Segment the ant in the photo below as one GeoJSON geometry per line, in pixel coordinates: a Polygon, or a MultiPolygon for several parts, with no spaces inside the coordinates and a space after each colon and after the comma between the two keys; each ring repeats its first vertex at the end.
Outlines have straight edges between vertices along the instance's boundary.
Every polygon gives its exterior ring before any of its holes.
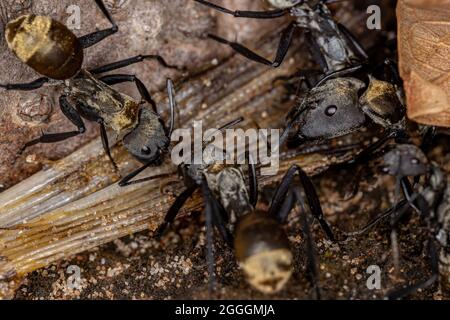
{"type": "MultiPolygon", "coordinates": [[[[245,178],[243,165],[232,165],[219,163],[207,159],[201,164],[180,164],[179,171],[184,180],[186,188],[176,199],[168,211],[163,222],[156,232],[156,237],[161,237],[164,232],[175,219],[183,205],[194,193],[197,189],[201,190],[205,204],[204,215],[205,213],[208,270],[210,276],[209,289],[211,293],[214,289],[215,278],[214,245],[213,236],[215,227],[225,242],[230,248],[234,248],[235,256],[246,277],[249,284],[260,292],[271,294],[278,292],[285,286],[293,271],[293,255],[286,235],[281,226],[287,222],[289,213],[298,205],[303,209],[305,201],[300,186],[302,186],[311,212],[318,221],[329,239],[334,241],[335,237],[328,223],[325,219],[313,183],[301,167],[294,165],[288,170],[274,194],[269,211],[261,210],[256,207],[258,195],[256,165],[249,160],[247,169],[249,177],[248,186],[245,178]]],[[[319,298],[320,292],[318,281],[318,271],[316,255],[307,217],[303,215],[304,232],[307,237],[307,252],[314,286],[319,298]]],[[[217,130],[222,130],[243,120],[241,118],[222,127],[217,130]]]]}
{"type": "Polygon", "coordinates": [[[177,69],[176,67],[168,65],[160,55],[140,55],[112,63],[90,70],[82,69],[83,57],[83,50],[92,46],[118,31],[117,25],[101,0],[94,1],[111,24],[111,28],[94,32],[77,38],[66,26],[48,16],[25,15],[7,23],[5,35],[8,46],[20,60],[44,76],[28,83],[0,84],[0,88],[8,90],[35,90],[49,82],[54,85],[63,85],[63,92],[59,99],[60,110],[78,129],[74,131],[44,134],[38,138],[26,143],[20,152],[33,145],[40,143],[52,143],[59,142],[84,133],[85,125],[82,118],[99,123],[102,142],[105,152],[117,171],[117,166],[111,155],[106,128],[112,129],[128,151],[144,165],[121,180],[119,184],[123,186],[130,184],[130,180],[149,166],[159,162],[161,155],[168,147],[174,123],[174,108],[173,85],[171,81],[167,80],[167,88],[171,113],[171,120],[168,130],[161,120],[154,101],[142,81],[134,75],[122,74],[107,75],[97,78],[97,75],[150,59],[155,60],[165,67],[177,69]],[[134,82],[141,96],[143,102],[137,102],[109,86],[125,82],[134,82]]]}
{"type": "Polygon", "coordinates": [[[356,77],[350,75],[361,71],[368,66],[367,62],[369,58],[363,47],[346,27],[334,20],[327,5],[339,1],[335,0],[267,0],[276,9],[267,11],[233,11],[204,0],[193,0],[219,11],[239,18],[272,19],[288,15],[294,19],[282,32],[275,59],[270,61],[238,43],[232,42],[215,35],[207,35],[212,39],[229,46],[236,52],[253,61],[272,67],[279,67],[285,58],[297,28],[303,29],[313,57],[320,66],[322,70],[305,70],[297,72],[293,77],[300,77],[308,87],[307,95],[298,102],[288,114],[286,119],[287,124],[280,141],[287,140],[289,145],[297,146],[308,141],[314,142],[343,136],[353,132],[370,122],[380,125],[387,131],[381,140],[381,144],[392,138],[405,137],[405,110],[399,76],[393,63],[387,59],[384,64],[392,74],[387,81],[377,79],[370,73],[364,73],[364,77],[368,76],[368,84],[356,77]],[[321,75],[320,80],[316,81],[312,78],[321,75]]]}
{"type": "Polygon", "coordinates": [[[397,235],[397,226],[411,207],[426,222],[428,234],[427,247],[427,255],[430,259],[432,274],[425,280],[407,287],[393,290],[387,294],[387,299],[399,299],[407,296],[419,290],[430,286],[437,281],[441,273],[441,286],[444,291],[449,291],[450,250],[449,246],[450,240],[450,186],[448,178],[436,164],[429,162],[421,147],[408,143],[400,143],[383,150],[381,172],[392,176],[396,178],[394,197],[394,201],[398,201],[395,205],[382,214],[361,231],[346,234],[346,238],[362,234],[385,218],[390,217],[391,233],[390,237],[395,270],[399,270],[399,262],[400,256],[397,235]],[[420,179],[425,175],[425,182],[423,186],[418,186],[420,179]],[[399,200],[400,190],[402,190],[405,200],[399,200]],[[411,185],[410,177],[414,179],[411,185]]]}
{"type": "MultiPolygon", "coordinates": [[[[427,246],[427,255],[430,259],[432,273],[426,280],[400,289],[393,290],[386,296],[390,299],[400,299],[409,295],[420,289],[426,288],[434,284],[442,274],[440,283],[443,291],[449,292],[450,266],[450,186],[448,178],[440,168],[434,163],[429,163],[421,149],[413,145],[397,145],[395,149],[387,153],[384,157],[384,172],[397,177],[397,185],[400,183],[407,202],[420,216],[426,222],[428,235],[427,246]],[[419,177],[424,175],[427,179],[420,192],[414,191],[407,177],[419,177]]],[[[405,208],[391,215],[391,240],[393,247],[397,245],[395,229],[405,212],[405,208]]],[[[394,249],[394,260],[398,258],[398,248],[396,253],[394,249]]]]}

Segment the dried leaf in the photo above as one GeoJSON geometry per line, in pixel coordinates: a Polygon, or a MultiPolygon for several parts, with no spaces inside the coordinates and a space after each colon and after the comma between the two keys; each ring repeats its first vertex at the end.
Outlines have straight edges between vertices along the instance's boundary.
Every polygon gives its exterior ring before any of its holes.
{"type": "Polygon", "coordinates": [[[437,126],[450,127],[450,0],[400,0],[397,9],[399,29],[399,43],[400,71],[404,82],[408,105],[408,117],[417,122],[424,124],[437,126]]]}

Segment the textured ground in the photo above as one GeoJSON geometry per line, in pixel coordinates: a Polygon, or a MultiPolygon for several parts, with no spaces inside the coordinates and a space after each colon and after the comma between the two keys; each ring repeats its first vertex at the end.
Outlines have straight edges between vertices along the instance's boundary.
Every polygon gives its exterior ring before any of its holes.
{"type": "MultiPolygon", "coordinates": [[[[177,221],[166,236],[160,241],[154,240],[145,232],[124,238],[94,250],[76,256],[71,259],[30,274],[16,294],[17,299],[186,299],[209,298],[207,291],[207,270],[205,256],[205,237],[203,216],[194,212],[190,217],[177,221]],[[73,264],[81,268],[81,288],[77,290],[69,289],[67,267],[73,264]]],[[[382,299],[387,292],[406,283],[413,283],[427,278],[430,273],[428,258],[425,251],[426,229],[421,220],[412,213],[402,224],[399,233],[401,248],[401,278],[395,279],[389,241],[389,225],[385,221],[369,233],[349,242],[337,245],[326,241],[318,225],[314,225],[314,235],[317,242],[320,265],[320,278],[324,299],[382,299]],[[381,290],[369,290],[365,284],[369,276],[365,271],[372,264],[381,268],[381,290]]],[[[356,197],[347,201],[343,200],[345,188],[337,188],[347,183],[352,172],[336,169],[315,179],[327,217],[335,228],[347,231],[359,229],[384,208],[389,207],[393,197],[393,181],[389,178],[378,177],[363,182],[356,197]]],[[[218,283],[214,298],[231,299],[268,299],[314,299],[306,264],[305,246],[298,213],[293,212],[286,227],[295,255],[295,273],[284,290],[273,296],[266,296],[250,288],[241,274],[229,249],[216,242],[218,283]]],[[[444,299],[437,285],[413,295],[412,299],[444,299]]],[[[432,153],[435,160],[442,164],[447,163],[447,172],[450,172],[449,162],[448,149],[437,147],[432,153]]],[[[449,141],[447,137],[442,137],[441,142],[449,141]]]]}
{"type": "MultiPolygon", "coordinates": [[[[169,233],[160,241],[152,240],[146,232],[130,236],[29,274],[15,295],[16,299],[138,299],[207,298],[207,271],[204,253],[204,222],[201,214],[194,213],[189,217],[176,222],[169,233]],[[81,288],[77,290],[69,289],[67,267],[73,264],[81,268],[81,288]]],[[[115,5],[114,16],[121,28],[119,34],[89,50],[85,66],[93,66],[142,53],[160,53],[172,64],[193,69],[215,58],[223,57],[227,52],[221,47],[201,39],[205,33],[213,30],[223,36],[245,42],[262,34],[267,27],[273,28],[271,22],[234,19],[219,14],[215,15],[189,1],[115,0],[106,2],[115,5]]],[[[316,224],[314,233],[317,241],[320,260],[321,280],[324,298],[337,299],[366,299],[381,298],[391,289],[408,281],[414,282],[426,278],[429,273],[428,261],[423,250],[426,230],[418,218],[413,215],[401,226],[400,235],[402,262],[401,279],[394,279],[389,244],[389,228],[385,224],[356,240],[335,246],[323,239],[323,235],[316,224]],[[366,270],[369,265],[378,265],[382,271],[382,290],[369,290],[366,285],[367,276],[366,270]]],[[[24,142],[39,134],[40,130],[57,131],[68,125],[54,104],[54,97],[45,88],[37,93],[25,94],[9,93],[0,95],[0,178],[0,188],[8,187],[37,171],[47,161],[61,158],[97,135],[97,128],[90,126],[87,134],[70,142],[57,145],[35,147],[22,157],[16,157],[17,152],[24,142]]],[[[379,176],[362,184],[360,193],[351,201],[343,201],[345,186],[353,172],[336,168],[315,180],[319,189],[325,212],[334,227],[346,230],[358,229],[392,202],[393,181],[379,176]]],[[[304,241],[297,213],[292,213],[287,229],[295,255],[295,273],[284,290],[275,296],[265,296],[251,289],[244,280],[229,249],[217,244],[217,298],[231,299],[270,298],[309,299],[314,297],[306,267],[304,241]]],[[[36,75],[17,61],[7,50],[4,41],[0,46],[0,58],[7,63],[0,64],[0,82],[30,80],[36,75]]],[[[149,62],[125,70],[139,75],[152,90],[158,90],[168,74],[176,79],[180,75],[162,70],[155,63],[149,62]]],[[[22,11],[49,14],[63,21],[68,17],[64,9],[74,1],[36,1],[21,1],[32,6],[22,11]]],[[[107,25],[97,10],[92,10],[90,1],[80,0],[82,28],[75,32],[82,34],[107,25]]],[[[2,0],[1,5],[0,31],[4,22],[21,14],[21,5],[11,6],[12,0],[2,0]]],[[[255,1],[223,0],[223,4],[232,8],[257,8],[261,6],[255,1]]],[[[437,286],[417,294],[412,298],[421,299],[442,298],[437,286]]],[[[448,163],[447,150],[437,148],[432,156],[441,164],[448,163]]],[[[355,18],[343,17],[351,27],[358,14],[349,11],[344,14],[355,18]]],[[[392,5],[383,17],[388,21],[394,12],[392,5]]],[[[130,87],[121,87],[125,92],[136,94],[130,87]]],[[[447,137],[440,141],[448,144],[447,137]]]]}

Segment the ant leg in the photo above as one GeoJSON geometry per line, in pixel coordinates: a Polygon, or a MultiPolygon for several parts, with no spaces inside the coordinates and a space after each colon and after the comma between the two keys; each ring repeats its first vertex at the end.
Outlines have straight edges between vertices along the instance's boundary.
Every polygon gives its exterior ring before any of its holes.
{"type": "Polygon", "coordinates": [[[283,224],[285,223],[287,219],[289,214],[294,207],[295,203],[294,204],[295,200],[292,191],[289,190],[287,193],[285,198],[281,206],[279,211],[274,213],[275,214],[274,219],[275,217],[279,223],[283,224]]]}
{"type": "Polygon", "coordinates": [[[328,80],[344,76],[355,72],[363,68],[364,67],[363,63],[358,65],[352,66],[347,68],[341,69],[328,74],[318,81],[314,86],[314,87],[318,87],[325,83],[328,80]]]}
{"type": "Polygon", "coordinates": [[[358,236],[364,234],[377,225],[383,220],[388,217],[392,216],[392,215],[400,210],[402,210],[399,212],[403,213],[408,207],[408,203],[405,199],[399,202],[399,203],[392,207],[388,209],[368,223],[368,224],[361,229],[356,231],[350,232],[343,232],[344,240],[358,236]]]}
{"type": "MultiPolygon", "coordinates": [[[[414,209],[418,214],[422,216],[429,217],[430,215],[430,208],[427,202],[421,193],[414,193],[413,187],[407,177],[400,178],[401,187],[408,206],[414,209]]],[[[394,216],[395,220],[392,222],[395,227],[399,222],[404,216],[407,211],[403,210],[394,216]]]]}
{"type": "MultiPolygon", "coordinates": [[[[287,171],[279,185],[273,197],[271,205],[269,211],[269,215],[281,218],[279,215],[284,202],[285,202],[292,181],[296,172],[295,164],[287,171]]],[[[282,221],[284,220],[279,220],[282,221]]]]}
{"type": "Polygon", "coordinates": [[[233,236],[229,231],[226,226],[226,225],[229,220],[228,214],[219,201],[213,196],[211,196],[211,201],[213,208],[212,213],[214,214],[213,217],[213,222],[219,231],[222,237],[227,244],[230,248],[233,248],[234,244],[233,243],[233,236]]]}
{"type": "MultiPolygon", "coordinates": [[[[397,220],[397,212],[394,212],[394,213],[391,217],[390,221],[391,229],[390,237],[391,241],[391,247],[393,259],[394,269],[394,274],[396,277],[399,276],[400,272],[400,253],[398,241],[397,224],[395,223],[399,220],[397,220]]],[[[396,203],[400,193],[400,185],[401,183],[399,178],[397,176],[394,197],[394,202],[396,203]]]]}
{"type": "Polygon", "coordinates": [[[390,71],[391,79],[395,85],[400,86],[402,85],[402,82],[401,77],[398,70],[397,64],[393,61],[391,59],[387,58],[383,63],[388,69],[390,71]]]}
{"type": "Polygon", "coordinates": [[[308,259],[309,269],[311,273],[313,286],[315,290],[316,294],[316,299],[321,299],[321,291],[319,281],[318,255],[316,250],[314,237],[311,231],[310,223],[307,212],[304,206],[304,200],[298,188],[294,188],[294,193],[298,203],[302,211],[301,217],[303,229],[303,231],[306,237],[307,255],[308,259]]]}
{"type": "Polygon", "coordinates": [[[307,46],[311,55],[313,59],[320,67],[322,71],[322,73],[326,73],[329,69],[326,59],[321,48],[309,30],[304,33],[305,34],[305,38],[307,46]]]}
{"type": "Polygon", "coordinates": [[[176,104],[174,88],[173,83],[171,79],[167,79],[166,83],[168,98],[169,102],[170,116],[170,121],[169,128],[167,131],[167,135],[170,139],[171,138],[175,123],[175,112],[176,104]]]}
{"type": "Polygon", "coordinates": [[[249,172],[249,178],[250,184],[249,182],[250,198],[250,202],[254,208],[256,206],[258,199],[258,187],[256,169],[256,165],[254,164],[249,164],[248,168],[249,172]]]}
{"type": "Polygon", "coordinates": [[[436,135],[436,127],[427,127],[424,134],[422,136],[422,140],[420,145],[420,149],[426,153],[429,151],[433,143],[433,141],[436,135]]]}
{"type": "Polygon", "coordinates": [[[320,202],[318,197],[314,186],[312,182],[305,172],[301,168],[297,166],[297,170],[299,174],[301,182],[305,190],[306,197],[308,201],[309,206],[313,215],[319,222],[322,228],[328,237],[331,241],[335,241],[335,237],[328,223],[325,219],[323,213],[320,202]]]}
{"type": "Polygon", "coordinates": [[[174,173],[166,173],[158,175],[156,175],[132,181],[130,180],[132,179],[149,167],[153,165],[155,160],[157,156],[151,158],[148,162],[139,168],[129,174],[125,177],[118,183],[120,187],[123,187],[135,184],[137,184],[152,180],[159,178],[166,177],[171,175],[174,173]]]}
{"type": "MultiPolygon", "coordinates": [[[[295,207],[295,200],[297,200],[301,210],[301,215],[303,230],[305,234],[306,238],[308,262],[311,273],[311,279],[316,292],[316,298],[320,299],[321,295],[319,283],[319,275],[317,259],[317,253],[315,249],[313,236],[311,231],[307,213],[304,206],[304,200],[300,192],[299,187],[295,187],[288,191],[287,188],[291,189],[290,184],[292,180],[287,185],[287,179],[280,184],[269,211],[269,214],[276,218],[280,223],[284,223],[287,219],[289,212],[295,207]],[[273,210],[275,205],[276,207],[278,202],[279,204],[280,196],[285,196],[277,211],[273,210]],[[287,193],[282,191],[287,190],[287,193]]],[[[289,173],[289,170],[288,173],[283,180],[284,180],[289,173]]]]}
{"type": "Polygon", "coordinates": [[[322,228],[328,237],[331,241],[335,241],[335,237],[328,223],[325,219],[323,213],[315,188],[312,182],[303,170],[297,165],[292,165],[283,178],[277,190],[273,199],[269,214],[276,217],[276,212],[279,212],[284,201],[288,190],[289,189],[294,178],[296,173],[299,175],[301,183],[303,186],[308,202],[308,204],[314,217],[318,220],[322,228]]]}
{"type": "Polygon", "coordinates": [[[266,11],[233,11],[223,7],[219,6],[208,1],[200,0],[193,0],[201,4],[209,7],[215,10],[231,15],[235,17],[243,18],[266,19],[271,19],[281,17],[287,14],[290,11],[283,9],[272,10],[266,11]]]}
{"type": "Polygon", "coordinates": [[[214,241],[213,237],[214,233],[213,226],[213,205],[211,200],[212,196],[206,181],[206,177],[202,177],[202,190],[203,196],[205,200],[205,209],[206,231],[206,237],[207,257],[207,261],[209,277],[209,294],[211,295],[215,288],[215,270],[214,247],[214,241]]]}
{"type": "MultiPolygon", "coordinates": [[[[436,135],[437,131],[436,127],[427,127],[425,131],[422,135],[422,140],[419,148],[425,153],[429,152],[433,144],[434,139],[436,135]]],[[[415,178],[414,176],[414,185],[418,185],[420,178],[420,176],[416,176],[415,178]]]]}
{"type": "Polygon", "coordinates": [[[42,77],[32,81],[28,83],[5,84],[0,84],[0,88],[4,88],[6,90],[29,91],[34,90],[40,88],[46,83],[50,80],[46,77],[42,77]]]}
{"type": "Polygon", "coordinates": [[[216,130],[221,131],[222,131],[233,127],[245,120],[244,119],[243,117],[239,117],[223,125],[216,130]]]}
{"type": "Polygon", "coordinates": [[[297,80],[302,81],[304,80],[306,85],[309,90],[312,89],[316,81],[314,80],[316,75],[323,74],[321,70],[316,70],[310,69],[312,70],[299,70],[293,74],[288,76],[280,76],[275,78],[271,83],[275,85],[277,81],[286,81],[297,80]]]}
{"type": "Polygon", "coordinates": [[[76,136],[85,132],[85,126],[80,116],[75,108],[71,106],[67,100],[67,96],[62,95],[59,99],[60,108],[63,113],[79,130],[74,131],[57,133],[49,134],[42,134],[42,136],[26,143],[19,153],[21,153],[27,148],[36,144],[41,143],[51,143],[63,141],[72,137],[76,136]]]}
{"type": "Polygon", "coordinates": [[[160,175],[155,175],[148,177],[132,181],[128,181],[134,177],[152,164],[152,162],[149,163],[149,164],[142,167],[138,169],[134,172],[130,174],[122,180],[119,182],[119,186],[122,187],[128,186],[130,185],[137,184],[153,180],[162,178],[166,178],[174,174],[175,174],[175,172],[159,174],[160,175]],[[137,174],[136,171],[140,171],[137,174]]]}
{"type": "Polygon", "coordinates": [[[145,60],[155,60],[162,66],[166,68],[173,69],[178,69],[178,67],[170,65],[159,55],[139,55],[134,57],[114,62],[94,69],[88,71],[93,74],[99,74],[107,72],[128,66],[137,63],[141,62],[145,60]]]}
{"type": "Polygon", "coordinates": [[[429,244],[429,252],[432,272],[431,276],[426,280],[408,287],[396,290],[388,294],[387,297],[390,300],[398,300],[409,295],[414,293],[420,289],[424,289],[430,286],[435,283],[438,278],[439,274],[439,259],[436,246],[433,237],[430,237],[429,244]]]}
{"type": "Polygon", "coordinates": [[[134,75],[118,74],[113,75],[106,75],[98,79],[108,85],[112,85],[127,82],[134,82],[140,94],[142,99],[151,104],[154,112],[158,114],[157,109],[156,103],[155,103],[147,89],[141,80],[134,75]]]}
{"type": "Polygon", "coordinates": [[[366,175],[365,171],[367,171],[367,167],[356,168],[356,173],[350,179],[350,183],[349,181],[348,187],[344,187],[344,196],[342,200],[347,201],[355,197],[359,191],[361,181],[364,181],[366,175]]]}
{"type": "Polygon", "coordinates": [[[118,31],[118,27],[110,13],[105,6],[102,0],[94,0],[104,15],[113,26],[110,28],[98,31],[79,37],[78,39],[80,42],[83,49],[85,49],[94,45],[106,38],[110,36],[118,31]]]}
{"type": "Polygon", "coordinates": [[[387,142],[392,139],[396,139],[399,134],[399,132],[395,130],[389,130],[377,141],[373,143],[363,150],[351,160],[350,159],[349,164],[355,164],[365,162],[369,160],[374,154],[377,151],[387,142]]]}
{"type": "Polygon", "coordinates": [[[168,227],[175,219],[180,210],[185,203],[189,197],[191,197],[194,192],[197,188],[197,186],[193,186],[185,190],[177,197],[167,213],[162,224],[160,225],[155,233],[155,238],[160,238],[168,227]]]}
{"type": "Polygon", "coordinates": [[[316,84],[316,81],[314,81],[315,76],[317,76],[323,73],[319,70],[306,70],[302,71],[299,71],[297,74],[304,79],[305,79],[305,82],[308,88],[308,89],[312,89],[314,85],[315,82],[316,84]]]}
{"type": "MultiPolygon", "coordinates": [[[[408,202],[409,206],[410,206],[420,215],[429,216],[430,209],[428,205],[427,206],[427,202],[420,193],[414,193],[413,188],[413,187],[407,177],[405,177],[401,179],[401,184],[404,196],[408,202]]],[[[403,216],[404,215],[398,215],[398,219],[396,220],[400,220],[403,216]]]]}
{"type": "Polygon", "coordinates": [[[363,61],[367,61],[369,57],[367,53],[361,44],[356,38],[345,26],[340,23],[337,23],[339,30],[347,39],[353,46],[356,50],[360,57],[363,61]]]}
{"type": "Polygon", "coordinates": [[[406,199],[407,200],[402,200],[367,224],[365,227],[358,231],[344,233],[346,238],[358,236],[363,234],[376,225],[386,217],[390,217],[394,219],[392,223],[391,219],[391,225],[396,226],[401,219],[406,213],[408,208],[411,207],[415,210],[420,214],[425,216],[429,216],[429,212],[430,210],[426,203],[426,201],[421,194],[417,193],[413,193],[412,187],[408,179],[405,177],[400,180],[401,186],[406,199]]]}
{"type": "Polygon", "coordinates": [[[247,151],[248,155],[248,161],[249,161],[248,165],[249,183],[250,203],[253,207],[255,207],[257,203],[258,199],[258,185],[256,167],[256,163],[253,163],[254,161],[252,156],[250,152],[247,151]]]}
{"type": "Polygon", "coordinates": [[[286,55],[291,44],[294,32],[296,28],[296,21],[292,22],[283,30],[274,61],[270,61],[244,46],[238,43],[229,41],[225,39],[215,35],[209,34],[208,36],[214,40],[221,43],[229,46],[236,52],[251,60],[265,65],[270,66],[275,68],[280,66],[284,59],[286,55]]]}
{"type": "Polygon", "coordinates": [[[96,121],[99,123],[100,127],[101,138],[104,150],[106,154],[110,160],[114,167],[115,171],[119,171],[118,167],[111,154],[109,145],[108,138],[106,130],[103,119],[100,118],[96,121]]]}

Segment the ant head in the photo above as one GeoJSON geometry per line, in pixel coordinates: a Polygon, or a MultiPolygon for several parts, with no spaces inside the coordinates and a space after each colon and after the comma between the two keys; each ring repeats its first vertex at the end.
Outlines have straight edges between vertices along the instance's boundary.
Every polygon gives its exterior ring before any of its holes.
{"type": "Polygon", "coordinates": [[[272,7],[279,9],[285,9],[293,7],[299,4],[305,2],[302,0],[267,0],[272,7]]]}
{"type": "Polygon", "coordinates": [[[428,172],[428,161],[424,153],[417,146],[410,144],[397,144],[394,149],[385,154],[383,158],[384,162],[384,166],[382,171],[387,174],[399,177],[406,177],[408,176],[413,177],[423,175],[428,172]]]}
{"type": "Polygon", "coordinates": [[[363,125],[366,120],[365,116],[359,107],[358,100],[358,91],[364,87],[364,83],[358,79],[352,78],[334,78],[326,81],[324,84],[312,89],[301,103],[296,112],[292,112],[288,117],[289,125],[289,140],[301,139],[310,140],[317,140],[337,137],[346,134],[363,125]]]}
{"type": "Polygon", "coordinates": [[[170,142],[168,137],[166,135],[164,127],[159,118],[156,114],[147,108],[141,108],[139,115],[139,123],[131,132],[124,137],[123,142],[124,147],[136,158],[141,162],[146,163],[159,160],[161,156],[161,152],[166,150],[170,142]]]}

